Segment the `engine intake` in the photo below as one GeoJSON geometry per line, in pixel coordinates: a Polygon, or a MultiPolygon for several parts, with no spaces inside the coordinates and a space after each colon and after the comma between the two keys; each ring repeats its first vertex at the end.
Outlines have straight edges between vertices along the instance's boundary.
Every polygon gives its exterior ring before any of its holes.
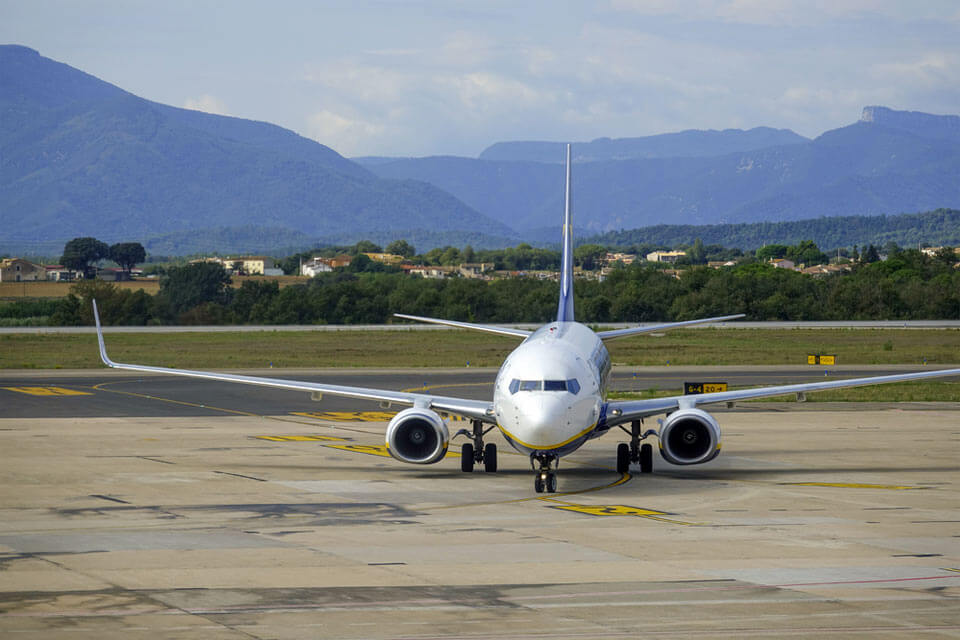
{"type": "Polygon", "coordinates": [[[431,464],[439,461],[445,456],[449,443],[449,434],[445,422],[437,413],[428,409],[410,408],[400,412],[389,422],[386,432],[386,446],[391,456],[400,461],[416,464],[431,464]]]}
{"type": "Polygon", "coordinates": [[[662,423],[659,435],[661,456],[668,462],[678,465],[688,465],[705,463],[719,455],[721,444],[721,433],[719,425],[713,416],[700,409],[683,409],[670,414],[662,423]]]}

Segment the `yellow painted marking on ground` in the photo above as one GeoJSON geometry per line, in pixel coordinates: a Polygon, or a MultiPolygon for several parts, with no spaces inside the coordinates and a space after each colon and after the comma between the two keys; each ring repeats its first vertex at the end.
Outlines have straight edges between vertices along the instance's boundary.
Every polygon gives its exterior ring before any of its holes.
{"type": "Polygon", "coordinates": [[[28,387],[4,387],[4,389],[16,392],[37,396],[43,396],[47,397],[58,396],[78,396],[93,395],[92,393],[59,387],[40,387],[30,386],[28,387]]]}
{"type": "Polygon", "coordinates": [[[471,383],[447,383],[432,385],[428,385],[404,389],[400,392],[411,393],[415,393],[429,391],[441,388],[472,387],[470,386],[486,386],[490,383],[482,382],[475,382],[471,383]]]}
{"type": "Polygon", "coordinates": [[[386,422],[392,419],[396,412],[354,411],[332,411],[330,412],[292,412],[292,415],[307,417],[336,422],[386,422]]]}
{"type": "MultiPolygon", "coordinates": [[[[328,447],[345,451],[385,457],[391,457],[385,445],[374,445],[352,444],[346,445],[324,445],[328,447]]],[[[452,451],[448,451],[445,457],[460,457],[460,454],[452,451]]]]}
{"type": "Polygon", "coordinates": [[[279,442],[296,441],[294,442],[311,441],[343,441],[343,438],[329,436],[313,435],[291,435],[289,436],[255,436],[255,438],[279,442]]]}
{"type": "Polygon", "coordinates": [[[549,498],[541,498],[546,501],[562,503],[555,505],[549,505],[553,508],[581,513],[592,516],[626,516],[639,517],[672,524],[677,524],[689,526],[693,526],[697,523],[684,522],[663,517],[669,514],[659,511],[624,505],[587,505],[571,503],[567,503],[549,498]]]}
{"type": "Polygon", "coordinates": [[[564,505],[556,505],[555,508],[598,516],[658,516],[667,515],[666,513],[658,511],[623,505],[595,505],[568,504],[564,505]]]}
{"type": "Polygon", "coordinates": [[[859,483],[837,483],[815,482],[793,482],[789,483],[779,483],[783,485],[796,486],[831,487],[836,488],[884,489],[885,490],[915,490],[924,489],[924,487],[891,485],[886,485],[859,483]]]}
{"type": "Polygon", "coordinates": [[[951,572],[955,572],[960,573],[960,568],[941,568],[942,570],[951,572]]]}

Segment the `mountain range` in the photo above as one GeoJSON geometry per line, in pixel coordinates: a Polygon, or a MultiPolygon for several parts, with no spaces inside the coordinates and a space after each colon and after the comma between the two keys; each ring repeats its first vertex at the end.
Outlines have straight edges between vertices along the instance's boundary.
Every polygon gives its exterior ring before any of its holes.
{"type": "MultiPolygon", "coordinates": [[[[151,102],[23,46],[0,47],[0,250],[55,255],[69,238],[89,234],[107,242],[140,241],[153,253],[261,252],[370,238],[380,242],[407,237],[424,251],[434,244],[502,246],[523,240],[554,243],[563,204],[563,143],[543,141],[497,142],[474,158],[442,156],[422,158],[345,158],[328,147],[271,124],[183,109],[151,102]]],[[[573,145],[575,218],[581,236],[666,223],[688,225],[797,220],[824,216],[893,214],[960,206],[960,117],[900,111],[866,106],[858,122],[809,139],[788,130],[760,127],[747,130],[687,131],[637,138],[603,138],[573,145]]]]}
{"type": "Polygon", "coordinates": [[[89,234],[108,242],[123,240],[143,241],[155,235],[194,232],[217,227],[278,227],[316,238],[334,233],[416,229],[471,230],[498,235],[513,235],[512,229],[482,215],[438,187],[416,180],[381,178],[325,146],[274,125],[171,107],[142,99],[94,77],[20,46],[1,46],[0,53],[0,219],[6,243],[45,243],[89,234]]]}
{"type": "MultiPolygon", "coordinates": [[[[960,206],[960,117],[901,112],[882,107],[866,107],[859,122],[826,132],[811,141],[781,130],[729,132],[681,132],[675,156],[666,156],[662,136],[573,145],[572,156],[582,159],[574,169],[576,221],[579,227],[597,233],[666,223],[693,225],[795,220],[822,216],[891,214],[960,206]],[[737,151],[732,148],[765,139],[779,141],[771,146],[737,151]]],[[[511,225],[520,233],[553,225],[562,206],[562,176],[551,163],[529,160],[547,153],[562,160],[562,148],[548,143],[499,143],[486,149],[479,159],[445,157],[357,160],[381,177],[421,179],[444,189],[479,211],[511,225]]]]}

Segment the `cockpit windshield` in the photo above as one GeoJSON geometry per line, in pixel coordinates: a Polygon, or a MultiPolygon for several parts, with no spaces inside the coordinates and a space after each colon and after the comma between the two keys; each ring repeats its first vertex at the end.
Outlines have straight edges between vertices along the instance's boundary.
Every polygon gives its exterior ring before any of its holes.
{"type": "Polygon", "coordinates": [[[525,380],[513,379],[509,386],[509,390],[512,395],[520,391],[546,391],[550,392],[567,391],[575,395],[579,392],[580,386],[577,380],[572,378],[565,380],[525,380]]]}

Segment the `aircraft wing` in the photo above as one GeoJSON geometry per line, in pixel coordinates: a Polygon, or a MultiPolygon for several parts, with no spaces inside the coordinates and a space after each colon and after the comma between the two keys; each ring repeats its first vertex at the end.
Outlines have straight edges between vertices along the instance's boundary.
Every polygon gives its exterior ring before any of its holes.
{"type": "Polygon", "coordinates": [[[101,359],[109,367],[149,373],[159,373],[219,381],[238,383],[323,394],[375,401],[392,404],[416,406],[459,415],[488,422],[495,422],[491,402],[485,401],[438,396],[422,393],[416,393],[337,385],[232,374],[119,363],[112,361],[107,354],[96,304],[93,300],[93,308],[101,359]]]}
{"type": "Polygon", "coordinates": [[[912,381],[939,377],[960,376],[960,368],[954,368],[910,373],[809,383],[793,384],[701,394],[675,396],[643,400],[612,401],[605,404],[606,425],[610,426],[680,409],[694,408],[701,405],[730,402],[758,398],[879,384],[912,381]]]}
{"type": "Polygon", "coordinates": [[[682,327],[702,324],[723,322],[725,321],[744,317],[746,314],[736,314],[732,315],[677,322],[654,325],[613,330],[601,331],[597,332],[597,336],[603,341],[640,334],[662,331],[682,327]]]}

